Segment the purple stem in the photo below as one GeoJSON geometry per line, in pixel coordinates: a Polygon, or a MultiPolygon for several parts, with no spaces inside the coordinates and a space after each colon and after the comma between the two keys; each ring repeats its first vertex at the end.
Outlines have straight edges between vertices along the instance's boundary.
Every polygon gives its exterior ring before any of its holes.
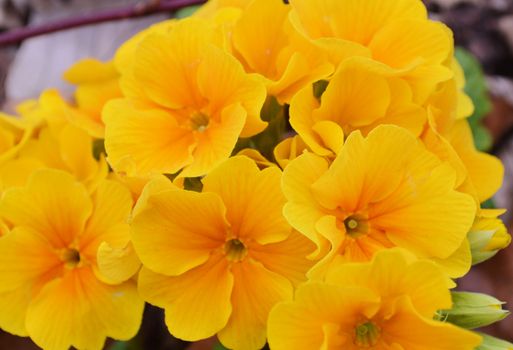
{"type": "Polygon", "coordinates": [[[0,47],[16,44],[26,39],[46,34],[87,25],[96,24],[111,21],[140,17],[162,12],[172,12],[188,6],[198,5],[206,2],[206,0],[161,0],[159,1],[152,1],[127,7],[107,10],[102,12],[85,15],[61,20],[33,27],[25,27],[13,30],[0,34],[0,47]]]}

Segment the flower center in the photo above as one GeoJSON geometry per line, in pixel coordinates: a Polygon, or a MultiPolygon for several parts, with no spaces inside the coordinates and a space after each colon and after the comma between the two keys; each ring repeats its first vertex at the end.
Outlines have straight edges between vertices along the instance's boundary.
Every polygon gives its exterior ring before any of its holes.
{"type": "Polygon", "coordinates": [[[81,261],[81,259],[80,252],[76,249],[72,248],[68,248],[70,249],[66,249],[62,255],[62,259],[67,267],[72,268],[76,267],[81,261]]]}
{"type": "Polygon", "coordinates": [[[380,334],[380,330],[378,326],[374,323],[370,321],[365,322],[359,325],[355,328],[355,337],[354,341],[355,345],[362,347],[369,347],[374,346],[377,344],[380,334]]]}
{"type": "Polygon", "coordinates": [[[352,215],[347,217],[344,221],[344,226],[347,234],[354,238],[357,238],[368,233],[369,226],[367,219],[361,216],[357,215],[352,215]]]}
{"type": "Polygon", "coordinates": [[[238,239],[232,239],[228,241],[225,244],[224,248],[227,259],[231,261],[235,261],[235,262],[243,260],[244,258],[247,254],[247,249],[243,243],[238,239]]]}
{"type": "Polygon", "coordinates": [[[200,112],[196,112],[191,115],[190,120],[190,124],[192,129],[196,131],[202,132],[205,131],[209,124],[209,118],[207,115],[200,112]]]}

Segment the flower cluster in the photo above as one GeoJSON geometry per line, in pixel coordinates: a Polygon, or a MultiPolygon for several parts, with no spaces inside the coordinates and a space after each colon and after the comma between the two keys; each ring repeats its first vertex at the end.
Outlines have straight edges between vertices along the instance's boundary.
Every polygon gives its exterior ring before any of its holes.
{"type": "Polygon", "coordinates": [[[505,317],[500,307],[486,308],[478,295],[471,295],[467,304],[482,308],[479,313],[466,313],[451,290],[475,263],[487,260],[511,241],[500,218],[501,210],[480,207],[500,188],[504,171],[499,159],[476,150],[467,118],[473,113],[473,103],[464,92],[465,78],[455,57],[451,31],[442,24],[429,19],[421,0],[291,0],[287,4],[280,0],[211,0],[186,19],[162,21],[123,43],[110,63],[88,59],[78,62],[63,75],[76,89],[74,101],[65,101],[56,90],[45,91],[37,101],[26,101],[18,107],[18,117],[0,114],[0,328],[17,335],[28,336],[44,350],[101,349],[107,337],[123,341],[134,337],[140,327],[144,301],[165,309],[165,325],[173,336],[190,342],[216,336],[224,347],[239,350],[257,350],[269,343],[271,349],[417,349],[472,350],[494,339],[471,330],[505,317]]]}

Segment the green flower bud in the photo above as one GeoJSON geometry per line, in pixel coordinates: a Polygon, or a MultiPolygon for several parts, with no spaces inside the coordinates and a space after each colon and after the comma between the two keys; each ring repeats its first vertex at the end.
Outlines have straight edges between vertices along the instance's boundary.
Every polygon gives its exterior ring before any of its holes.
{"type": "Polygon", "coordinates": [[[502,309],[503,302],[485,294],[464,292],[452,292],[453,305],[452,309],[440,311],[437,318],[454,324],[460,327],[468,329],[473,329],[490,325],[503,319],[509,315],[509,311],[502,309]]]}

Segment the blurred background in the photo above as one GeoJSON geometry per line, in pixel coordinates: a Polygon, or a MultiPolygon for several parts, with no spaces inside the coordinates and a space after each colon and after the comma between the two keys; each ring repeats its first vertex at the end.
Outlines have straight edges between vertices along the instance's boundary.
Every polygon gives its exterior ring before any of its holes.
{"type": "MultiPolygon", "coordinates": [[[[464,68],[467,78],[467,91],[475,101],[476,111],[470,119],[477,147],[494,154],[502,159],[506,169],[503,187],[489,205],[509,209],[503,218],[509,230],[513,232],[513,0],[424,0],[432,18],[446,23],[454,32],[458,59],[464,68]]],[[[170,13],[87,26],[29,39],[20,44],[0,47],[0,105],[6,111],[12,111],[15,105],[25,99],[37,97],[45,89],[52,87],[58,88],[66,97],[71,97],[74,88],[61,80],[62,72],[79,59],[87,57],[109,60],[119,45],[141,29],[174,15],[170,13]]],[[[144,2],[144,0],[0,0],[0,32],[106,10],[125,7],[144,2]]],[[[513,310],[513,245],[491,260],[474,267],[469,275],[459,282],[459,289],[487,293],[507,302],[513,310]]],[[[186,349],[193,350],[212,349],[215,343],[212,339],[201,343],[189,344],[172,338],[167,334],[160,311],[154,308],[147,308],[141,332],[131,344],[107,343],[106,348],[114,350],[163,350],[186,349]]],[[[0,332],[0,350],[25,350],[38,349],[30,341],[0,332]]],[[[489,334],[513,341],[513,316],[485,330],[489,334]]]]}

